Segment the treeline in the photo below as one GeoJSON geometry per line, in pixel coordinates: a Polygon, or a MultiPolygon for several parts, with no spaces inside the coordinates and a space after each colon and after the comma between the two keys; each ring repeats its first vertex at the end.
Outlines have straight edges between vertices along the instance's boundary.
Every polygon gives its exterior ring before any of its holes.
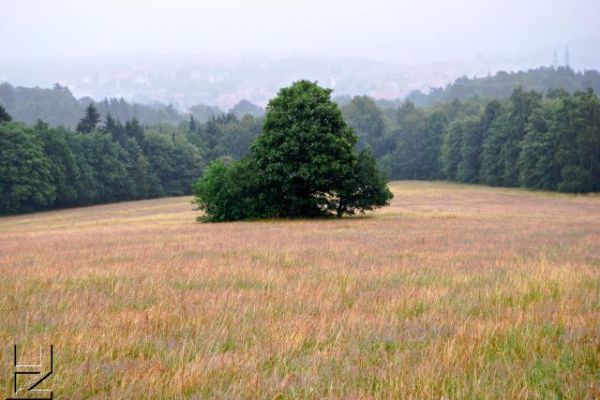
{"type": "MultiPolygon", "coordinates": [[[[600,93],[600,72],[592,70],[578,72],[568,67],[542,67],[528,71],[510,72],[499,72],[492,76],[471,79],[463,76],[444,88],[433,88],[426,94],[419,91],[412,92],[406,99],[421,107],[430,107],[437,103],[449,103],[455,99],[466,101],[474,97],[489,99],[507,99],[514,89],[520,86],[526,89],[545,93],[554,88],[561,88],[571,93],[592,88],[595,93],[600,93]]],[[[16,87],[6,83],[0,83],[0,102],[16,121],[34,125],[38,119],[44,121],[51,126],[63,126],[75,128],[85,108],[94,101],[88,97],[76,99],[68,88],[55,83],[52,89],[16,87]]],[[[263,117],[265,110],[246,100],[242,100],[227,112],[214,105],[196,104],[184,113],[180,112],[172,106],[161,104],[148,105],[128,102],[123,99],[111,98],[95,102],[95,106],[102,115],[110,114],[121,121],[136,119],[143,125],[169,124],[173,126],[187,122],[192,115],[197,122],[204,123],[216,117],[222,117],[229,113],[239,118],[249,114],[256,118],[263,117]]],[[[383,110],[397,109],[403,101],[399,99],[393,100],[375,99],[376,105],[383,110]]],[[[334,99],[341,106],[345,106],[351,101],[352,96],[342,95],[334,99]]]]}
{"type": "Polygon", "coordinates": [[[75,130],[62,127],[55,128],[40,120],[32,126],[12,121],[11,115],[0,105],[0,214],[10,214],[58,208],[168,196],[190,194],[193,182],[201,175],[204,164],[218,157],[241,158],[247,151],[249,144],[260,131],[260,123],[249,115],[240,120],[231,114],[212,118],[207,124],[196,124],[194,119],[177,127],[164,124],[145,128],[135,119],[123,122],[109,114],[101,121],[100,112],[91,104],[75,130]]]}
{"type": "MultiPolygon", "coordinates": [[[[561,89],[541,93],[517,87],[507,99],[487,100],[478,96],[461,102],[456,99],[426,108],[418,107],[410,101],[405,101],[398,108],[378,107],[374,99],[364,96],[354,97],[341,108],[342,116],[358,137],[357,150],[371,148],[379,166],[392,179],[449,180],[469,183],[575,192],[600,191],[600,100],[592,90],[570,93],[561,89]]],[[[200,122],[193,116],[175,126],[165,123],[148,126],[134,118],[123,120],[90,105],[76,124],[77,128],[53,127],[41,121],[29,125],[12,121],[10,115],[0,104],[0,213],[4,214],[166,196],[190,194],[192,184],[202,173],[204,166],[216,159],[242,159],[263,128],[263,118],[246,114],[241,119],[233,114],[212,115],[207,122],[200,122]]]]}
{"type": "Polygon", "coordinates": [[[600,93],[600,72],[593,70],[589,70],[582,72],[578,72],[567,66],[557,67],[543,67],[526,71],[510,72],[501,71],[492,76],[471,79],[465,76],[458,79],[444,88],[432,88],[428,94],[417,91],[410,93],[406,98],[416,105],[427,107],[437,103],[448,102],[457,99],[463,101],[476,96],[491,99],[504,99],[509,97],[514,89],[520,86],[526,89],[543,92],[556,88],[560,88],[570,93],[578,91],[584,91],[590,88],[596,93],[600,93]]]}
{"type": "MultiPolygon", "coordinates": [[[[171,105],[156,104],[150,105],[126,102],[123,98],[110,98],[95,103],[89,96],[79,99],[75,98],[68,88],[57,84],[51,89],[15,87],[7,83],[0,83],[0,102],[15,120],[29,124],[35,124],[39,119],[54,127],[61,126],[75,128],[85,109],[92,103],[101,115],[111,114],[114,118],[124,121],[135,119],[144,125],[168,124],[174,126],[187,121],[191,115],[199,122],[206,122],[212,118],[228,114],[217,107],[200,104],[190,108],[189,113],[181,113],[171,105]]],[[[263,109],[246,100],[242,100],[228,112],[239,118],[247,114],[257,117],[264,115],[263,109]]]]}
{"type": "Polygon", "coordinates": [[[563,90],[552,90],[545,95],[518,87],[507,100],[485,100],[474,98],[464,102],[456,100],[429,108],[418,108],[410,100],[394,111],[378,109],[372,99],[365,97],[356,97],[342,109],[346,119],[360,137],[359,146],[372,148],[381,166],[392,179],[441,179],[469,183],[479,183],[496,186],[521,187],[569,192],[585,192],[600,191],[600,100],[591,90],[570,94],[563,90]]]}

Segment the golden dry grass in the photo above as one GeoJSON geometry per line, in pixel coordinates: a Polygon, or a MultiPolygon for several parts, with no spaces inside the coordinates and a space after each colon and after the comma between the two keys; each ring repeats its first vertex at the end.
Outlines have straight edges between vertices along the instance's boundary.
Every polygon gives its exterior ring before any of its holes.
{"type": "MultiPolygon", "coordinates": [[[[391,206],[366,217],[310,221],[269,221],[198,225],[189,198],[175,198],[99,206],[0,219],[0,333],[2,366],[10,355],[7,344],[54,343],[57,369],[50,382],[57,399],[109,398],[114,399],[167,398],[371,398],[493,399],[600,398],[600,198],[438,183],[396,182],[391,186],[396,196],[391,206]]],[[[8,385],[5,374],[0,374],[0,388],[8,385]]]]}

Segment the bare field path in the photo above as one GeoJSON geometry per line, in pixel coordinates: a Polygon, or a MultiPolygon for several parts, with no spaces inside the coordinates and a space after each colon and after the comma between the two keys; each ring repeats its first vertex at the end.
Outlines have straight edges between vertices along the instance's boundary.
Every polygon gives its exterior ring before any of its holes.
{"type": "MultiPolygon", "coordinates": [[[[441,183],[395,182],[391,186],[395,196],[391,206],[367,216],[332,220],[264,221],[198,225],[190,197],[151,200],[0,218],[0,363],[4,367],[12,356],[8,350],[15,341],[27,347],[53,343],[55,350],[55,372],[49,382],[57,399],[226,398],[297,398],[600,399],[600,198],[441,183]]],[[[6,374],[0,373],[0,394],[8,387],[6,374]]]]}

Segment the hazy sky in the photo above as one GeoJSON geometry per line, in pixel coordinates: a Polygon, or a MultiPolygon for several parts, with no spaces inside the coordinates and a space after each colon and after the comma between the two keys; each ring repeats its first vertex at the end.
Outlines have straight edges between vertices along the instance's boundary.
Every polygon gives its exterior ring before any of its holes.
{"type": "Polygon", "coordinates": [[[574,40],[600,37],[600,0],[289,0],[164,0],[105,0],[92,2],[79,0],[0,0],[0,50],[6,58],[19,57],[53,56],[83,57],[169,55],[213,55],[236,56],[244,55],[356,57],[388,60],[421,61],[471,57],[478,53],[488,54],[511,54],[543,47],[559,45],[574,40]]]}

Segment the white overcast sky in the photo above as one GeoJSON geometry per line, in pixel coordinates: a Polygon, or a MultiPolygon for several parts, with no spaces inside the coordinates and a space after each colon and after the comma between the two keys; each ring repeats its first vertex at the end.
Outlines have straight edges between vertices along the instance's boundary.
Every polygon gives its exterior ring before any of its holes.
{"type": "Polygon", "coordinates": [[[28,57],[104,57],[172,55],[207,55],[230,56],[255,55],[286,56],[355,57],[385,60],[434,60],[453,57],[468,57],[478,54],[510,54],[581,39],[600,37],[600,0],[292,0],[161,0],[0,0],[0,52],[6,59],[28,57]]]}

